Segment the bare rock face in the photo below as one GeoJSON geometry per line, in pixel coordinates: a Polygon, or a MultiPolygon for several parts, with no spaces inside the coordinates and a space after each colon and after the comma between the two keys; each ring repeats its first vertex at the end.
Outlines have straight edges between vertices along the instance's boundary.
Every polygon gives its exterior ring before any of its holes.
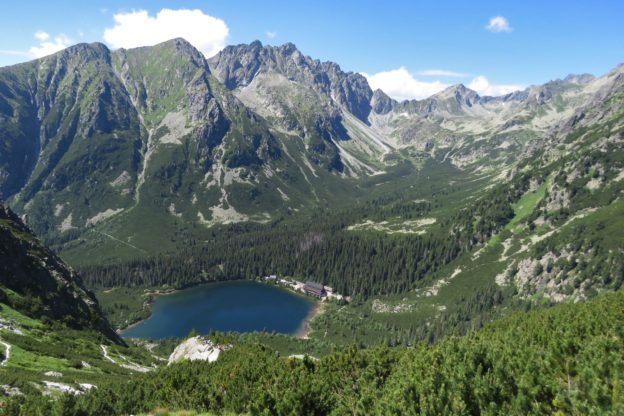
{"type": "Polygon", "coordinates": [[[397,103],[392,99],[380,89],[375,90],[371,99],[371,103],[372,109],[375,113],[380,114],[386,114],[392,110],[394,105],[397,103]]]}
{"type": "Polygon", "coordinates": [[[595,78],[596,77],[591,74],[587,73],[582,73],[584,74],[570,74],[564,78],[564,81],[583,85],[588,83],[594,80],[595,78]]]}
{"type": "Polygon", "coordinates": [[[373,93],[364,76],[357,73],[342,71],[338,64],[331,62],[321,62],[304,55],[291,43],[287,43],[278,47],[268,46],[263,46],[258,40],[250,44],[244,44],[227,47],[208,61],[213,74],[230,90],[249,85],[259,73],[275,72],[285,76],[290,80],[312,87],[317,93],[331,97],[334,101],[343,106],[351,113],[361,120],[365,122],[371,110],[370,102],[373,93]]]}
{"type": "Polygon", "coordinates": [[[184,360],[188,360],[193,361],[198,360],[212,362],[217,360],[221,352],[232,347],[229,345],[224,345],[216,344],[207,338],[199,336],[195,336],[188,339],[176,347],[175,349],[168,359],[168,365],[184,360]]]}

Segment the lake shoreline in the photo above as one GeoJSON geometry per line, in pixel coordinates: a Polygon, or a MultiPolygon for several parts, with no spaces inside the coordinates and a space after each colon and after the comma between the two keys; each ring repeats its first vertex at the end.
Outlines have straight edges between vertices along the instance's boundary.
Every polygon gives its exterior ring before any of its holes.
{"type": "Polygon", "coordinates": [[[319,300],[320,301],[316,301],[313,307],[302,323],[300,327],[295,334],[291,336],[301,339],[309,339],[309,336],[312,331],[311,324],[312,320],[318,316],[322,315],[324,313],[324,309],[323,302],[319,300]]]}
{"type": "MultiPolygon", "coordinates": [[[[135,327],[144,323],[154,317],[153,305],[160,296],[172,295],[189,289],[209,285],[215,283],[240,282],[252,282],[260,284],[264,286],[270,286],[280,291],[285,292],[305,300],[309,305],[310,309],[298,328],[292,332],[281,332],[285,335],[301,339],[307,339],[311,332],[310,323],[312,319],[321,314],[321,301],[314,300],[300,292],[281,285],[274,285],[259,279],[236,279],[232,280],[205,282],[176,289],[170,288],[164,288],[153,290],[146,288],[145,295],[150,298],[144,302],[144,311],[147,313],[142,318],[123,326],[120,326],[115,329],[118,334],[123,337],[135,327]]],[[[105,291],[108,293],[117,288],[112,288],[105,291]]],[[[128,336],[127,339],[138,338],[133,336],[128,336]]]]}
{"type": "MultiPolygon", "coordinates": [[[[132,322],[125,326],[116,328],[115,330],[118,335],[122,335],[123,332],[149,319],[152,315],[152,306],[157,296],[164,296],[173,294],[184,289],[172,289],[174,288],[163,291],[159,290],[152,292],[151,291],[146,293],[150,296],[150,300],[147,303],[147,308],[144,308],[148,313],[146,317],[140,319],[132,322]]],[[[111,290],[117,288],[112,288],[111,290]]]]}

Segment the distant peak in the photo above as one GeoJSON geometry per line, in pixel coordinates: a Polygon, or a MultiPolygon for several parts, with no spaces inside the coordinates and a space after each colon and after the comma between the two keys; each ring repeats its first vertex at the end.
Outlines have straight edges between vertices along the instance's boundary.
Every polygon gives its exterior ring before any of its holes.
{"type": "Polygon", "coordinates": [[[108,47],[104,44],[100,42],[94,42],[92,43],[80,43],[70,46],[63,50],[59,51],[61,53],[65,52],[70,53],[74,52],[91,51],[98,51],[109,52],[108,47]]]}
{"type": "Polygon", "coordinates": [[[193,47],[192,44],[185,39],[181,37],[176,37],[178,38],[175,38],[170,41],[178,46],[186,46],[193,47]]]}
{"type": "Polygon", "coordinates": [[[590,82],[595,78],[594,75],[588,73],[585,73],[581,74],[570,74],[564,78],[564,81],[577,84],[586,84],[590,82]]]}
{"type": "Polygon", "coordinates": [[[184,50],[196,50],[196,48],[189,42],[185,39],[181,37],[177,37],[160,43],[152,46],[156,48],[165,46],[173,46],[177,49],[184,50]]]}
{"type": "Polygon", "coordinates": [[[624,63],[619,63],[615,68],[608,72],[610,73],[607,74],[623,73],[624,71],[624,63]]]}
{"type": "Polygon", "coordinates": [[[463,83],[459,83],[450,87],[451,90],[457,91],[462,93],[471,92],[476,92],[466,87],[463,83]]]}
{"type": "Polygon", "coordinates": [[[297,54],[301,54],[296,45],[290,42],[288,42],[278,46],[274,46],[266,45],[265,49],[274,51],[273,52],[283,56],[289,56],[297,54]]]}
{"type": "Polygon", "coordinates": [[[464,84],[460,83],[448,87],[442,91],[432,96],[434,98],[442,99],[446,99],[454,97],[456,98],[473,97],[478,97],[478,93],[471,89],[467,88],[464,84]]]}
{"type": "Polygon", "coordinates": [[[279,49],[285,52],[289,52],[291,53],[297,51],[298,51],[296,45],[290,42],[287,42],[280,46],[279,49]]]}
{"type": "Polygon", "coordinates": [[[373,93],[373,97],[382,98],[389,98],[389,96],[382,90],[378,88],[379,89],[375,89],[373,93]]]}
{"type": "Polygon", "coordinates": [[[371,100],[371,106],[374,112],[378,114],[385,114],[392,110],[395,103],[395,101],[391,98],[384,92],[380,89],[376,89],[373,93],[371,100]]]}
{"type": "Polygon", "coordinates": [[[147,48],[153,48],[157,50],[160,48],[174,48],[176,52],[181,54],[200,63],[205,60],[204,56],[198,49],[185,39],[181,37],[177,37],[172,39],[153,46],[147,48]]]}
{"type": "Polygon", "coordinates": [[[38,59],[45,59],[49,58],[66,60],[76,58],[80,60],[99,59],[109,60],[110,51],[105,44],[98,42],[92,43],[79,43],[38,59]]]}

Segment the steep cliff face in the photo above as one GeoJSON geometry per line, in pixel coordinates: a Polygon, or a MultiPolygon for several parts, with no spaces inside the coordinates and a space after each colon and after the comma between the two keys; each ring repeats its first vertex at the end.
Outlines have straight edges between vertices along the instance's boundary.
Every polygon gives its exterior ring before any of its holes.
{"type": "Polygon", "coordinates": [[[218,80],[248,107],[265,118],[272,127],[298,137],[303,141],[308,162],[338,174],[352,177],[376,172],[372,165],[378,165],[385,148],[367,135],[368,116],[371,112],[371,100],[373,93],[364,77],[357,73],[345,72],[334,62],[321,62],[304,55],[291,42],[278,46],[264,46],[257,41],[252,43],[227,47],[208,61],[211,70],[218,80]]]}
{"type": "Polygon", "coordinates": [[[109,260],[142,256],[181,247],[171,235],[204,241],[206,228],[240,222],[262,223],[344,203],[347,198],[365,198],[372,190],[393,192],[395,178],[414,175],[425,166],[436,168],[450,164],[457,173],[491,173],[493,179],[529,154],[575,128],[593,123],[618,108],[611,99],[621,93],[622,67],[600,78],[578,74],[499,97],[485,97],[459,84],[426,99],[398,102],[379,90],[373,93],[363,75],[344,71],[335,63],[317,61],[301,53],[292,43],[265,47],[259,42],[228,47],[209,60],[184,39],[174,39],[155,46],[113,51],[101,44],[82,44],[34,61],[0,69],[0,196],[51,246],[72,261],[97,256],[109,260]]]}
{"type": "Polygon", "coordinates": [[[98,330],[114,342],[122,342],[104,318],[93,294],[84,287],[80,277],[51,251],[42,245],[36,237],[11,210],[0,204],[0,301],[28,316],[38,319],[58,321],[72,328],[98,330]]]}
{"type": "MultiPolygon", "coordinates": [[[[161,221],[153,218],[163,213],[165,219],[178,219],[185,210],[186,221],[213,224],[250,218],[257,210],[242,214],[233,208],[225,187],[244,182],[262,173],[263,166],[280,160],[282,152],[279,142],[260,117],[244,105],[212,76],[204,56],[183,39],[174,39],[156,46],[111,52],[103,44],[80,44],[44,58],[15,66],[0,69],[0,198],[9,199],[11,205],[37,233],[48,238],[72,239],[85,230],[121,217],[124,224],[137,222],[135,216],[161,221]],[[213,207],[218,214],[210,214],[213,207]]],[[[236,205],[248,205],[244,198],[236,205]]],[[[259,218],[266,220],[266,215],[261,213],[259,218]]]]}
{"type": "Polygon", "coordinates": [[[290,80],[313,88],[317,93],[330,97],[362,121],[366,121],[371,109],[370,100],[373,94],[365,78],[357,73],[345,72],[334,62],[320,62],[302,54],[293,43],[289,43],[276,47],[267,45],[263,46],[258,40],[253,43],[229,46],[209,60],[210,67],[217,78],[228,88],[232,90],[249,85],[259,74],[275,73],[283,75],[290,80]]]}
{"type": "Polygon", "coordinates": [[[38,232],[46,233],[57,227],[69,230],[107,209],[113,210],[132,202],[131,192],[119,193],[107,188],[107,184],[115,181],[119,172],[126,172],[125,185],[129,187],[136,181],[142,141],[138,115],[120,81],[112,71],[110,51],[102,44],[81,44],[41,59],[0,70],[0,94],[9,105],[2,110],[0,143],[7,151],[0,154],[0,191],[3,198],[13,197],[14,207],[22,212],[28,205],[31,224],[38,232]],[[23,163],[17,167],[15,161],[23,163]]]}

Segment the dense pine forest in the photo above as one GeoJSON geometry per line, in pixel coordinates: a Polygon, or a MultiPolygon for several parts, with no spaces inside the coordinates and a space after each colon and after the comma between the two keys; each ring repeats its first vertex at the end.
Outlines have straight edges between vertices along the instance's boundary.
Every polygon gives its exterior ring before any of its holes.
{"type": "Polygon", "coordinates": [[[232,279],[251,279],[270,274],[276,274],[322,281],[341,293],[365,299],[372,295],[400,293],[413,289],[418,281],[486,240],[501,229],[515,215],[512,207],[528,186],[528,176],[517,177],[512,185],[498,186],[469,207],[449,216],[426,235],[408,234],[356,233],[346,230],[349,224],[370,219],[379,221],[399,215],[402,219],[421,218],[431,211],[431,202],[379,199],[361,207],[334,214],[322,212],[303,222],[276,224],[270,226],[252,225],[232,226],[213,233],[213,238],[205,244],[190,244],[186,250],[170,255],[162,255],[121,264],[83,267],[81,271],[88,286],[95,288],[122,286],[150,286],[169,285],[175,287],[183,287],[203,282],[232,279]]]}
{"type": "MultiPolygon", "coordinates": [[[[463,337],[450,337],[432,346],[420,344],[410,348],[378,348],[362,350],[353,347],[331,353],[318,360],[279,357],[274,351],[258,345],[238,345],[226,352],[216,363],[184,362],[121,383],[117,381],[101,386],[82,396],[66,395],[54,402],[45,397],[13,397],[0,412],[4,415],[100,415],[134,414],[161,409],[207,411],[219,413],[297,415],[360,415],[377,414],[400,415],[599,415],[621,415],[624,410],[624,292],[620,290],[580,304],[566,304],[530,313],[517,313],[463,337]]],[[[217,335],[215,341],[228,342],[227,338],[217,335]]]]}

